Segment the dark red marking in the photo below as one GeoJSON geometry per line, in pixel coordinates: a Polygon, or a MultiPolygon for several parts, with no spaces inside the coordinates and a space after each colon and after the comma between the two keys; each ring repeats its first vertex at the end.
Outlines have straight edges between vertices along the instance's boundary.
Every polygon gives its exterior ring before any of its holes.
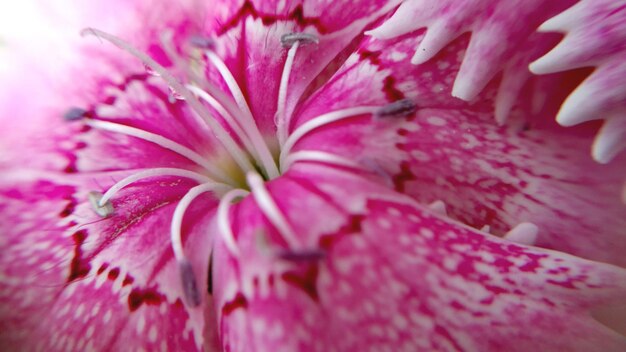
{"type": "Polygon", "coordinates": [[[238,293],[233,300],[230,301],[224,304],[222,308],[222,314],[226,316],[230,314],[237,309],[240,308],[246,309],[248,307],[248,303],[246,298],[245,297],[242,293],[238,293]]]}
{"type": "Polygon", "coordinates": [[[132,284],[134,282],[134,278],[132,276],[128,275],[124,278],[122,285],[122,286],[126,286],[132,284]]]}
{"type": "Polygon", "coordinates": [[[400,164],[401,169],[399,173],[393,176],[392,178],[395,190],[400,191],[398,192],[403,192],[405,188],[405,183],[411,180],[414,180],[415,178],[414,174],[410,170],[410,166],[408,162],[405,161],[400,164]]]}
{"type": "Polygon", "coordinates": [[[300,289],[306,293],[310,298],[316,302],[320,301],[319,300],[319,296],[317,291],[316,282],[318,275],[319,269],[317,264],[312,264],[304,273],[294,272],[287,272],[282,274],[281,277],[285,282],[300,289]]]}
{"type": "Polygon", "coordinates": [[[98,268],[97,273],[98,275],[101,274],[108,268],[109,264],[108,263],[104,263],[98,268]]]}
{"type": "Polygon", "coordinates": [[[396,79],[391,75],[386,77],[383,83],[384,83],[383,90],[388,100],[392,102],[399,100],[404,99],[405,97],[404,93],[403,93],[395,87],[396,79]]]}
{"type": "Polygon", "coordinates": [[[236,14],[222,26],[218,32],[218,35],[221,35],[236,27],[245,18],[249,16],[255,19],[260,19],[264,25],[270,25],[275,23],[278,21],[295,21],[300,27],[313,26],[322,34],[328,33],[329,31],[318,17],[306,17],[304,14],[302,5],[300,4],[290,13],[286,15],[274,14],[268,14],[260,13],[254,6],[251,1],[247,0],[242,6],[236,14]]]}
{"type": "Polygon", "coordinates": [[[406,130],[408,129],[401,128],[396,132],[401,136],[405,136],[409,135],[410,131],[406,130]]]}
{"type": "Polygon", "coordinates": [[[158,305],[164,300],[164,296],[159,293],[154,289],[133,289],[128,297],[128,302],[129,308],[131,312],[135,311],[140,308],[142,304],[151,305],[158,305]]]}
{"type": "Polygon", "coordinates": [[[380,56],[381,52],[379,51],[374,51],[364,50],[359,52],[359,56],[362,61],[369,61],[373,64],[377,66],[381,64],[380,56]]]}
{"type": "Polygon", "coordinates": [[[108,279],[113,280],[113,281],[117,279],[119,275],[120,271],[119,268],[114,268],[110,270],[108,274],[108,279]]]}
{"type": "Polygon", "coordinates": [[[72,155],[73,156],[68,156],[68,164],[63,170],[64,173],[71,173],[69,174],[75,173],[78,171],[76,165],[76,157],[72,155]]]}
{"type": "Polygon", "coordinates": [[[71,198],[66,206],[59,214],[60,218],[64,218],[72,214],[74,211],[77,204],[76,200],[72,198],[71,198]]]}
{"type": "Polygon", "coordinates": [[[76,280],[80,278],[85,277],[89,272],[92,266],[82,256],[82,251],[81,247],[85,240],[87,236],[87,230],[83,229],[74,233],[73,236],[74,244],[75,242],[74,256],[70,264],[70,272],[67,280],[68,283],[76,280]]]}
{"type": "Polygon", "coordinates": [[[103,105],[114,105],[117,100],[117,97],[115,96],[107,96],[102,102],[103,105]]]}
{"type": "Polygon", "coordinates": [[[328,251],[338,239],[342,236],[354,234],[362,232],[362,222],[364,219],[364,215],[351,215],[349,218],[347,223],[340,228],[335,232],[331,234],[326,234],[321,236],[318,242],[320,247],[328,251]]]}
{"type": "Polygon", "coordinates": [[[209,260],[208,274],[207,283],[207,292],[210,294],[214,293],[213,292],[213,273],[212,275],[213,270],[213,266],[212,261],[213,263],[213,259],[212,254],[209,260]]]}

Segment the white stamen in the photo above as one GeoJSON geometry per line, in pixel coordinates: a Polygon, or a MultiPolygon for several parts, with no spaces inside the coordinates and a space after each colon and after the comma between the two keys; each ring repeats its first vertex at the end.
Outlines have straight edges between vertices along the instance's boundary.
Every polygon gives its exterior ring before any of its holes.
{"type": "Polygon", "coordinates": [[[201,40],[197,36],[193,41],[192,45],[202,49],[221,75],[229,88],[239,108],[233,105],[230,98],[217,88],[194,72],[180,57],[174,48],[172,43],[173,31],[166,31],[161,38],[162,45],[169,57],[188,74],[192,81],[201,83],[202,88],[196,87],[195,92],[201,91],[205,94],[201,97],[212,105],[205,97],[209,97],[221,107],[220,113],[238,135],[244,144],[245,148],[262,167],[262,171],[270,178],[279,177],[278,169],[272,156],[258,128],[241,90],[234,77],[226,65],[212,50],[214,43],[209,39],[201,40]],[[244,134],[237,132],[243,130],[244,134]],[[241,117],[245,121],[240,121],[241,117]]]}
{"type": "Polygon", "coordinates": [[[229,188],[228,185],[211,182],[192,187],[179,202],[175,210],[172,218],[170,234],[171,238],[171,242],[175,257],[178,263],[181,277],[181,282],[185,299],[188,305],[195,307],[200,304],[201,299],[192,265],[186,257],[183,248],[181,232],[182,221],[185,213],[192,201],[200,195],[206,192],[214,191],[220,188],[229,188]]]}
{"type": "Polygon", "coordinates": [[[217,111],[224,119],[228,125],[232,128],[236,135],[240,138],[247,150],[254,152],[256,151],[249,138],[245,132],[241,128],[239,124],[234,120],[232,115],[225,109],[223,105],[212,96],[202,89],[196,86],[192,85],[187,85],[188,89],[195,94],[200,98],[205,101],[217,111]]]}
{"type": "Polygon", "coordinates": [[[226,83],[230,91],[234,98],[236,103],[243,114],[241,116],[244,120],[239,122],[250,138],[255,148],[251,150],[257,151],[261,163],[271,180],[279,175],[278,169],[269,149],[265,143],[254,118],[241,89],[231,72],[221,58],[209,50],[205,53],[209,59],[217,69],[226,83]]]}
{"type": "Polygon", "coordinates": [[[253,196],[259,207],[264,214],[279,232],[290,248],[299,248],[295,233],[290,225],[270,195],[265,186],[263,179],[257,174],[253,172],[247,173],[247,181],[253,196]]]}
{"type": "Polygon", "coordinates": [[[252,116],[251,111],[243,94],[237,82],[231,72],[223,61],[212,51],[208,50],[204,52],[207,56],[207,57],[216,68],[224,80],[230,91],[233,96],[236,103],[241,110],[243,112],[247,115],[252,116]]]}
{"type": "Polygon", "coordinates": [[[185,257],[183,249],[181,234],[181,227],[183,218],[186,211],[192,201],[202,194],[208,192],[224,187],[224,188],[228,188],[229,186],[222,184],[211,182],[192,187],[179,202],[174,212],[171,223],[171,241],[175,256],[178,261],[184,261],[185,257]]]}
{"type": "Polygon", "coordinates": [[[291,149],[301,138],[313,130],[336,121],[337,121],[355,116],[367,114],[372,114],[377,111],[380,107],[376,106],[359,106],[330,112],[311,119],[297,128],[287,139],[283,145],[280,155],[280,165],[284,164],[285,160],[291,149]]]}
{"type": "Polygon", "coordinates": [[[114,209],[111,203],[106,200],[102,202],[103,196],[100,192],[92,191],[94,192],[89,192],[88,197],[90,203],[93,209],[99,216],[103,217],[107,217],[113,213],[114,209]]]}
{"type": "Polygon", "coordinates": [[[491,227],[490,229],[490,225],[484,225],[480,230],[481,232],[490,233],[491,227]]]}
{"type": "Polygon", "coordinates": [[[238,257],[240,253],[233,235],[229,219],[229,210],[232,203],[235,199],[243,197],[249,194],[249,192],[241,189],[234,189],[225,194],[220,201],[217,212],[217,225],[226,246],[231,252],[232,256],[238,257]]]}
{"type": "Polygon", "coordinates": [[[147,169],[136,173],[127,177],[116,183],[110,188],[106,192],[101,198],[98,203],[99,208],[103,206],[118,192],[125,187],[139,180],[151,177],[168,176],[183,177],[193,179],[200,183],[214,182],[211,178],[201,174],[187,170],[175,168],[154,168],[152,169],[147,169]]]}
{"type": "Polygon", "coordinates": [[[447,209],[446,205],[443,201],[439,200],[437,200],[429,204],[429,208],[435,213],[439,215],[445,216],[449,215],[447,213],[447,209]]]}
{"type": "Polygon", "coordinates": [[[284,165],[281,165],[281,172],[286,172],[290,168],[293,163],[304,161],[316,162],[325,163],[352,168],[362,169],[362,166],[358,163],[346,158],[341,157],[333,154],[319,151],[300,151],[291,153],[286,157],[284,165]]]}
{"type": "Polygon", "coordinates": [[[533,245],[536,241],[538,233],[538,227],[532,223],[524,222],[517,225],[503,236],[505,240],[506,239],[510,241],[525,245],[533,245]]]}
{"type": "Polygon", "coordinates": [[[162,147],[170,150],[192,161],[205,168],[210,173],[212,178],[216,178],[228,182],[233,183],[233,180],[221,170],[210,163],[202,156],[190,149],[162,136],[136,128],[111,122],[95,120],[88,120],[84,123],[94,128],[127,135],[131,136],[154,143],[162,147]]]}
{"type": "Polygon", "coordinates": [[[288,136],[291,118],[291,114],[287,115],[286,112],[286,104],[289,81],[293,67],[295,56],[300,45],[314,44],[318,44],[319,40],[316,35],[305,33],[289,33],[281,36],[281,42],[283,46],[289,48],[281,77],[279,88],[276,115],[277,134],[280,146],[283,146],[288,136]]]}
{"type": "Polygon", "coordinates": [[[104,39],[123,50],[129,53],[142,61],[142,63],[150,67],[164,79],[167,84],[185,100],[194,111],[202,116],[218,139],[240,167],[245,172],[252,170],[253,166],[239,147],[218,122],[213,119],[209,112],[193,95],[188,89],[184,86],[168,71],[149,56],[135,48],[128,43],[117,37],[102,31],[92,28],[87,28],[80,32],[83,35],[93,35],[101,39],[104,39]]]}
{"type": "Polygon", "coordinates": [[[286,102],[288,85],[296,53],[300,44],[300,41],[295,41],[288,52],[282,74],[279,88],[276,115],[277,134],[280,145],[284,145],[288,135],[290,120],[290,116],[287,116],[286,111],[286,102]]]}

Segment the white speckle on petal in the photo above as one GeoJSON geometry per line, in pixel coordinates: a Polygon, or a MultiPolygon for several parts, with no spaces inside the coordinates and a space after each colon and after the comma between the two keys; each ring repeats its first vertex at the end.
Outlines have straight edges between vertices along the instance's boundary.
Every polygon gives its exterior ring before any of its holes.
{"type": "Polygon", "coordinates": [[[152,325],[149,330],[148,334],[148,338],[150,342],[156,342],[157,338],[157,331],[156,326],[152,325]]]}
{"type": "Polygon", "coordinates": [[[447,124],[446,122],[443,118],[435,116],[432,116],[427,118],[427,122],[432,125],[437,126],[444,126],[447,124]]]}
{"type": "Polygon", "coordinates": [[[107,323],[111,320],[112,316],[112,312],[110,309],[104,314],[103,318],[103,322],[105,323],[107,323]]]}
{"type": "Polygon", "coordinates": [[[142,314],[138,319],[137,323],[136,330],[138,334],[142,334],[145,328],[146,320],[145,322],[145,318],[142,314]]]}

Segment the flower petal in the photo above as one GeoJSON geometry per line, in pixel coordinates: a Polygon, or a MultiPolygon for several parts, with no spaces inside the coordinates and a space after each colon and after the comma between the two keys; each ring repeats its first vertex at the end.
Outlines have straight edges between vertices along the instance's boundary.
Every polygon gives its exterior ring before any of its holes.
{"type": "MultiPolygon", "coordinates": [[[[564,350],[581,351],[598,349],[616,351],[626,347],[626,339],[591,319],[590,308],[621,301],[626,293],[626,272],[619,268],[583,260],[560,253],[513,244],[437,216],[402,196],[349,173],[311,164],[295,166],[284,178],[267,185],[269,190],[290,221],[299,237],[303,248],[288,248],[296,257],[306,250],[322,250],[325,255],[298,261],[282,259],[274,253],[285,245],[275,240],[275,231],[259,213],[252,198],[242,201],[232,213],[233,227],[242,256],[238,259],[222,253],[215,268],[216,278],[224,284],[217,288],[216,301],[220,314],[219,327],[222,337],[222,348],[234,351],[253,349],[264,350],[474,350],[489,351],[564,350]],[[264,232],[266,242],[258,242],[258,236],[264,232]],[[305,209],[316,208],[315,216],[305,209]]],[[[217,254],[226,251],[224,244],[218,241],[217,254]]]]}
{"type": "Polygon", "coordinates": [[[615,161],[606,166],[595,165],[584,149],[590,144],[595,127],[563,128],[556,125],[551,118],[571,87],[581,81],[573,73],[533,79],[519,96],[507,125],[500,127],[493,123],[493,110],[496,82],[470,104],[449,96],[452,84],[450,78],[459,69],[459,53],[466,39],[460,38],[444,49],[435,61],[413,67],[401,58],[410,48],[413,38],[409,36],[392,42],[367,41],[326,86],[310,99],[295,120],[298,127],[324,113],[355,106],[383,106],[399,99],[409,98],[417,105],[417,113],[408,118],[402,116],[377,119],[369,115],[362,115],[323,126],[302,137],[293,151],[317,150],[339,155],[357,162],[374,173],[382,176],[381,181],[411,195],[424,204],[440,200],[447,204],[450,216],[476,228],[489,225],[493,233],[503,235],[521,222],[531,222],[539,227],[538,245],[563,251],[591,259],[604,261],[624,266],[626,206],[620,199],[626,173],[623,162],[615,161]]]}
{"type": "MultiPolygon", "coordinates": [[[[118,194],[114,200],[115,214],[108,218],[99,218],[87,202],[87,191],[99,184],[105,185],[109,178],[83,180],[50,174],[22,173],[15,184],[17,174],[6,172],[1,179],[2,217],[0,221],[2,261],[0,276],[0,318],[2,322],[0,345],[18,350],[35,349],[46,346],[60,350],[79,350],[91,348],[134,349],[200,350],[204,343],[204,309],[192,309],[184,306],[179,271],[173,257],[168,230],[174,203],[189,187],[174,178],[131,187],[118,194]]],[[[206,211],[216,204],[206,199],[188,211],[183,232],[185,246],[191,248],[189,259],[196,268],[206,268],[197,272],[200,282],[206,282],[211,237],[205,234],[208,226],[206,211]]]]}
{"type": "MultiPolygon", "coordinates": [[[[530,68],[533,72],[541,74],[557,72],[583,67],[593,66],[597,69],[570,95],[561,108],[556,120],[565,127],[594,119],[622,120],[626,114],[626,85],[622,79],[626,74],[626,64],[623,59],[626,54],[626,1],[581,1],[570,9],[547,21],[541,26],[539,30],[567,32],[565,39],[548,53],[531,64],[530,68]]],[[[623,143],[615,143],[610,135],[599,133],[594,143],[602,146],[594,149],[594,157],[598,162],[607,163],[624,148],[623,143]]],[[[617,136],[626,132],[622,123],[607,121],[607,128],[614,129],[617,136]]]]}
{"type": "Polygon", "coordinates": [[[452,95],[465,100],[473,100],[495,75],[504,68],[506,62],[535,30],[542,21],[570,6],[573,1],[552,1],[548,4],[542,1],[519,1],[515,0],[503,1],[476,0],[460,2],[456,1],[437,1],[412,0],[403,2],[394,15],[381,26],[368,33],[378,39],[392,39],[421,28],[427,28],[426,34],[420,43],[411,61],[415,64],[421,64],[430,60],[443,48],[463,33],[470,31],[472,36],[453,87],[452,95]]]}
{"type": "MultiPolygon", "coordinates": [[[[285,3],[278,1],[257,1],[241,0],[236,2],[228,1],[223,5],[219,4],[214,5],[224,10],[216,14],[216,18],[208,20],[212,33],[217,36],[216,50],[225,62],[244,93],[254,117],[262,130],[273,133],[280,83],[287,52],[281,43],[281,36],[293,32],[303,32],[319,37],[319,43],[305,46],[297,51],[288,86],[285,112],[288,116],[295,108],[296,104],[309,86],[335,60],[340,61],[346,58],[341,53],[351,42],[354,38],[360,35],[365,27],[394,8],[401,1],[395,0],[369,0],[360,2],[358,7],[348,3],[338,3],[328,6],[324,1],[294,1],[285,3]]],[[[213,72],[209,72],[217,83],[223,81],[213,72]]],[[[226,85],[222,83],[223,90],[228,91],[226,85]]]]}

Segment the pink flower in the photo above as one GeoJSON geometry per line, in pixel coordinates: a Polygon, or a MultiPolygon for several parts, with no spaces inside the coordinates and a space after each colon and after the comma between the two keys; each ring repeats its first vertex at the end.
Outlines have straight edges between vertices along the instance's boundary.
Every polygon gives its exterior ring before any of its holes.
{"type": "Polygon", "coordinates": [[[101,6],[73,4],[45,21],[73,10],[72,21],[40,33],[42,41],[5,39],[20,60],[3,79],[0,110],[0,341],[3,350],[85,351],[90,350],[366,351],[619,351],[626,349],[624,320],[626,291],[626,210],[624,189],[626,132],[626,2],[613,0],[505,1],[364,0],[357,2],[288,1],[192,1],[154,3],[111,1],[101,6]],[[57,31],[75,31],[84,24],[83,39],[68,39],[57,31]]]}

